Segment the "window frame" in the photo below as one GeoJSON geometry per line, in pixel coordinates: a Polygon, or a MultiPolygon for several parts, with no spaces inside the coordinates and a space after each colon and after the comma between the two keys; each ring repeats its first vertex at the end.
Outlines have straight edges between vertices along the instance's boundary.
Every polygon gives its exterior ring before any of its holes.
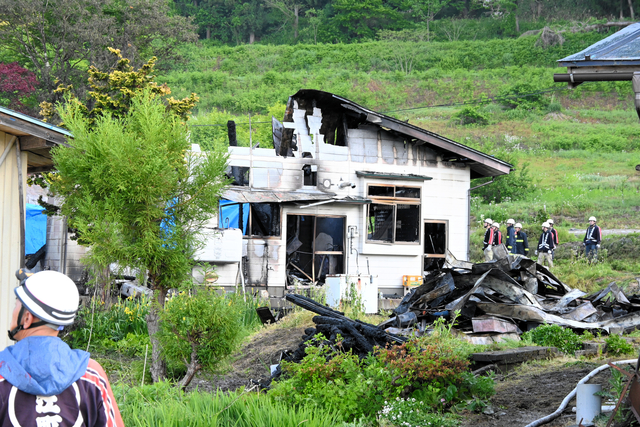
{"type": "Polygon", "coordinates": [[[388,184],[367,184],[367,197],[372,201],[364,207],[365,211],[366,231],[365,242],[369,244],[396,245],[409,245],[411,246],[420,245],[422,241],[421,233],[422,229],[422,202],[423,186],[388,184]],[[370,222],[370,212],[373,205],[389,205],[393,206],[393,229],[391,241],[370,239],[370,234],[369,230],[370,222]],[[397,241],[396,231],[397,229],[397,215],[398,205],[409,205],[418,206],[418,218],[416,222],[417,230],[417,241],[397,241]],[[420,198],[398,197],[395,196],[398,187],[416,189],[420,192],[420,198]],[[373,196],[369,195],[371,187],[393,187],[393,197],[385,196],[373,196]]]}

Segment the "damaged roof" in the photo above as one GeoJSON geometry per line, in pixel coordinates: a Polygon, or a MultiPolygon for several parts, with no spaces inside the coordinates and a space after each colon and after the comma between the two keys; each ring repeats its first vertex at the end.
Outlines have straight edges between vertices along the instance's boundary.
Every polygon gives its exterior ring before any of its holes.
{"type": "Polygon", "coordinates": [[[574,67],[599,66],[640,65],[640,23],[634,23],[624,28],[612,35],[594,44],[579,52],[558,60],[559,66],[574,67]]]}
{"type": "MultiPolygon", "coordinates": [[[[314,108],[320,108],[323,112],[323,117],[329,117],[326,124],[323,118],[323,134],[327,137],[326,143],[337,144],[336,138],[345,133],[349,129],[357,129],[358,125],[365,124],[375,125],[392,133],[404,136],[409,143],[420,145],[427,145],[438,153],[444,162],[458,163],[468,165],[471,170],[471,178],[490,177],[507,174],[512,170],[513,165],[489,155],[437,134],[411,124],[361,106],[352,101],[334,94],[318,90],[304,89],[299,91],[289,99],[284,122],[292,122],[293,101],[297,102],[300,107],[312,112],[314,108]]],[[[285,155],[290,148],[285,137],[279,154],[285,155]]]]}

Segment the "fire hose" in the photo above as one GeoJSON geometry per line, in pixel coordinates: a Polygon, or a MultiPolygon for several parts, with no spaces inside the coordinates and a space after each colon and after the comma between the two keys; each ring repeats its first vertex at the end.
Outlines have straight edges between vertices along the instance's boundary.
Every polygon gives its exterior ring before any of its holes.
{"type": "MultiPolygon", "coordinates": [[[[526,427],[537,427],[547,423],[559,417],[566,408],[571,400],[576,396],[577,390],[577,385],[564,399],[558,408],[555,412],[547,416],[537,420],[527,425],[526,427]]],[[[609,365],[602,365],[592,371],[586,376],[580,380],[577,384],[583,384],[600,372],[610,367],[609,365]]],[[[632,359],[628,360],[610,362],[615,365],[634,364],[638,363],[638,359],[632,359]]]]}

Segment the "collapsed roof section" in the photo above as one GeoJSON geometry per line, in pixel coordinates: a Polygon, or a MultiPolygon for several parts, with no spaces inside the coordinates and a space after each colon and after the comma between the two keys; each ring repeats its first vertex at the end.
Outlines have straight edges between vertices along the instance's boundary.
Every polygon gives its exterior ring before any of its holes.
{"type": "Polygon", "coordinates": [[[490,177],[508,174],[512,168],[511,164],[434,133],[386,115],[365,108],[349,100],[327,92],[316,90],[304,89],[289,98],[283,124],[283,128],[274,133],[274,142],[277,154],[281,156],[292,156],[294,149],[300,151],[302,156],[312,157],[313,153],[305,153],[304,146],[306,141],[296,141],[295,130],[298,125],[318,131],[310,133],[323,135],[325,145],[348,146],[349,129],[357,129],[361,126],[372,125],[405,139],[406,143],[418,146],[425,145],[436,152],[442,161],[459,163],[468,165],[471,170],[471,178],[490,177]]]}

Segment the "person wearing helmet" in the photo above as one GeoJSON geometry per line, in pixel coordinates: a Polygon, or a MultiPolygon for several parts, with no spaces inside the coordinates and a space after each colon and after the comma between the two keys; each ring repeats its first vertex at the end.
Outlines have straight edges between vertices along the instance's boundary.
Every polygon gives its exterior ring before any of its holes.
{"type": "Polygon", "coordinates": [[[491,226],[493,222],[490,218],[485,218],[483,225],[485,229],[485,233],[483,243],[483,248],[484,258],[485,262],[493,260],[493,252],[492,250],[494,234],[493,230],[491,226]]]}
{"type": "Polygon", "coordinates": [[[497,222],[493,222],[492,227],[494,235],[492,245],[494,246],[501,245],[502,243],[502,234],[499,229],[501,225],[497,222]]]}
{"type": "Polygon", "coordinates": [[[540,237],[537,249],[535,253],[538,257],[538,262],[540,265],[544,265],[546,260],[547,267],[550,269],[553,268],[553,263],[551,254],[554,248],[555,248],[551,232],[549,230],[550,226],[548,222],[542,223],[542,233],[540,237]]]}
{"type": "Polygon", "coordinates": [[[49,427],[78,426],[99,427],[124,426],[121,416],[107,377],[102,367],[85,351],[72,349],[57,336],[59,332],[74,321],[79,305],[79,295],[75,283],[64,274],[53,271],[43,271],[33,274],[19,270],[16,274],[22,283],[14,290],[17,299],[10,323],[9,338],[17,342],[0,352],[0,426],[45,426],[49,427]]]}
{"type": "MultiPolygon", "coordinates": [[[[556,249],[559,245],[558,233],[556,229],[554,227],[554,221],[553,219],[549,219],[548,218],[547,223],[549,223],[549,231],[551,232],[554,243],[554,247],[555,245],[556,249]]],[[[551,252],[552,258],[554,257],[554,251],[551,252]]]]}
{"type": "Polygon", "coordinates": [[[514,227],[515,221],[512,219],[508,219],[506,223],[507,223],[507,230],[506,228],[507,234],[506,242],[507,248],[509,253],[514,253],[515,243],[516,245],[515,231],[514,227]]]}
{"type": "Polygon", "coordinates": [[[522,230],[522,226],[519,222],[514,225],[515,233],[515,244],[513,253],[516,254],[523,255],[529,257],[529,250],[528,239],[526,233],[522,230]]]}
{"type": "Polygon", "coordinates": [[[590,259],[597,259],[597,254],[600,247],[601,239],[601,231],[600,227],[596,225],[596,219],[593,215],[589,219],[589,226],[586,231],[583,243],[585,247],[585,256],[590,259]]]}

